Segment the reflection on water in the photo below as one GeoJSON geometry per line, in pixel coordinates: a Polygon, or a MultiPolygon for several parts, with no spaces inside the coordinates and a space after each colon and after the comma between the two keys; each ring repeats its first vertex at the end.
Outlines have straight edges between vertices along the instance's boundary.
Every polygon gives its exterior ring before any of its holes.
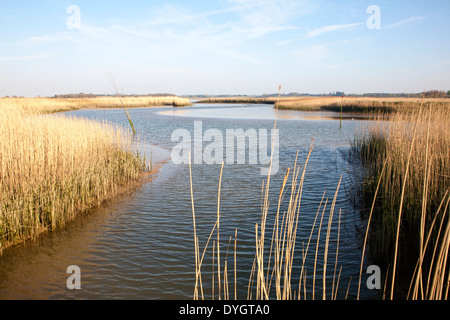
{"type": "MultiPolygon", "coordinates": [[[[340,119],[340,113],[336,112],[320,111],[305,111],[283,110],[277,110],[272,107],[264,106],[247,106],[235,105],[230,113],[230,109],[229,105],[215,104],[206,104],[199,108],[193,108],[187,109],[181,108],[162,111],[158,113],[165,115],[192,117],[197,117],[237,119],[257,119],[274,120],[275,118],[279,119],[294,120],[335,120],[340,119]]],[[[350,120],[366,118],[368,117],[360,114],[343,113],[341,118],[344,120],[350,120]]]]}
{"type": "MultiPolygon", "coordinates": [[[[155,179],[140,188],[78,218],[66,228],[43,236],[34,242],[28,242],[25,246],[5,251],[0,260],[0,299],[192,299],[195,281],[193,227],[188,166],[169,162],[163,166],[155,179]],[[67,290],[66,285],[68,265],[78,265],[81,270],[81,290],[67,290]]],[[[272,177],[270,199],[272,206],[267,223],[269,227],[273,221],[280,186],[287,168],[292,168],[298,151],[299,163],[304,163],[312,138],[314,138],[314,149],[307,167],[297,232],[297,250],[293,265],[299,265],[302,249],[307,242],[324,190],[330,202],[342,175],[343,182],[339,190],[336,208],[341,210],[342,217],[339,241],[338,268],[342,266],[338,297],[344,297],[348,286],[350,299],[355,296],[361,254],[355,228],[360,223],[358,215],[347,197],[354,168],[347,160],[346,155],[359,121],[346,121],[339,130],[339,122],[323,118],[313,121],[283,111],[277,124],[280,135],[280,169],[278,174],[272,177]]],[[[149,108],[128,110],[138,132],[137,140],[144,144],[147,156],[156,161],[170,159],[171,149],[175,143],[170,140],[174,129],[184,128],[192,132],[194,120],[202,120],[203,130],[214,128],[221,130],[241,128],[270,129],[274,126],[272,106],[195,106],[181,109],[149,108]]],[[[221,252],[226,255],[229,240],[238,229],[237,252],[238,298],[245,299],[254,256],[255,226],[261,219],[261,186],[265,178],[259,174],[260,165],[240,164],[225,164],[221,189],[221,252]]],[[[203,164],[192,166],[193,184],[197,232],[202,249],[215,222],[220,166],[203,164]]],[[[128,122],[122,109],[105,110],[84,110],[67,113],[69,115],[109,121],[128,128],[128,122]]],[[[211,249],[206,255],[202,274],[206,299],[211,295],[211,249]]],[[[332,281],[336,254],[337,236],[331,236],[328,263],[328,280],[332,281]]],[[[322,270],[326,225],[322,228],[317,267],[317,275],[322,270]]],[[[306,259],[308,271],[307,289],[310,293],[314,254],[312,248],[306,259]]],[[[233,269],[229,264],[230,292],[234,289],[232,274],[233,269]]],[[[298,268],[294,268],[294,282],[298,283],[298,268]]],[[[365,290],[361,296],[366,297],[374,294],[365,290]]],[[[337,234],[336,222],[331,230],[337,234]]],[[[287,209],[283,204],[280,212],[287,209]]],[[[323,282],[317,279],[316,286],[323,282]]]]}

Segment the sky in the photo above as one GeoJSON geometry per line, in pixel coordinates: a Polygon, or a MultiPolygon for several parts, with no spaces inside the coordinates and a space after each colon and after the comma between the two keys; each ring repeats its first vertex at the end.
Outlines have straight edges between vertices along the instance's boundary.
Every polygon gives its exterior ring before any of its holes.
{"type": "Polygon", "coordinates": [[[111,94],[116,92],[113,81],[121,94],[170,93],[180,95],[205,94],[209,95],[236,94],[258,95],[277,92],[280,84],[282,93],[294,92],[316,94],[338,91],[355,94],[384,92],[393,93],[415,93],[427,90],[450,90],[450,0],[334,0],[286,0],[152,1],[134,0],[128,1],[0,0],[0,96],[50,96],[67,93],[80,93],[111,94]]]}

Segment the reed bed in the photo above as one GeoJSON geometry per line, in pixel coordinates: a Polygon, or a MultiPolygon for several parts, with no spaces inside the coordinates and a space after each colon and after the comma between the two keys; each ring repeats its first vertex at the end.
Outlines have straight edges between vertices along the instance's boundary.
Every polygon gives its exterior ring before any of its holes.
{"type": "MultiPolygon", "coordinates": [[[[340,185],[339,181],[332,199],[327,198],[324,191],[307,243],[302,243],[300,249],[297,240],[301,200],[307,165],[313,149],[312,144],[303,166],[298,164],[298,154],[292,170],[287,170],[280,188],[275,212],[271,212],[269,198],[270,174],[261,188],[262,200],[261,220],[255,224],[255,255],[248,282],[246,300],[256,299],[261,300],[269,299],[288,300],[321,299],[337,300],[348,295],[348,287],[343,286],[339,287],[342,266],[338,264],[341,213],[335,206],[340,185]],[[307,259],[314,259],[314,267],[307,271],[307,259]],[[337,234],[333,233],[332,229],[336,230],[337,224],[337,234]],[[300,270],[298,275],[294,270],[300,270]]],[[[220,222],[221,218],[220,207],[220,187],[223,168],[222,164],[219,181],[217,211],[217,218],[203,249],[200,248],[200,242],[197,235],[196,216],[192,183],[192,172],[190,167],[191,194],[194,234],[195,260],[195,278],[194,299],[205,299],[206,293],[203,287],[203,263],[207,252],[212,250],[213,271],[212,276],[212,292],[208,294],[213,299],[243,299],[237,296],[236,254],[237,250],[237,228],[234,234],[229,236],[228,249],[221,255],[220,246],[220,222]],[[229,274],[233,274],[231,280],[235,283],[230,285],[229,274]],[[230,271],[234,263],[234,273],[230,271]],[[233,254],[229,254],[232,245],[233,254]]]]}
{"type": "MultiPolygon", "coordinates": [[[[294,163],[293,170],[288,169],[285,175],[278,195],[276,212],[270,212],[270,206],[271,170],[273,158],[273,152],[271,155],[270,166],[266,181],[262,184],[261,195],[261,222],[255,224],[255,255],[248,283],[247,294],[247,300],[254,299],[266,300],[270,299],[289,300],[316,298],[316,288],[320,289],[317,295],[323,299],[335,300],[338,298],[340,278],[342,267],[338,271],[338,263],[339,241],[341,214],[340,209],[338,219],[333,218],[336,209],[335,206],[341,181],[340,179],[330,206],[325,191],[319,205],[307,244],[302,244],[301,256],[296,245],[301,201],[307,165],[313,149],[313,139],[303,166],[298,164],[298,152],[294,163]],[[309,252],[314,256],[314,265],[311,276],[307,276],[306,260],[309,252]],[[333,223],[338,223],[336,247],[331,247],[332,227],[333,223]],[[322,225],[326,225],[326,234],[324,248],[319,257],[322,225]],[[334,253],[334,268],[333,273],[327,271],[328,259],[332,249],[334,253]],[[321,287],[316,287],[316,280],[321,278],[321,287]],[[320,263],[322,268],[322,275],[317,275],[320,263]],[[311,293],[307,289],[306,282],[313,282],[307,287],[312,288],[311,293]],[[268,220],[273,221],[272,227],[267,226],[268,220]],[[300,270],[298,277],[293,270],[300,270]],[[332,283],[330,289],[329,282],[330,277],[332,283]],[[317,224],[320,216],[320,223],[318,227],[317,224]],[[328,216],[324,215],[328,209],[328,216]]],[[[216,233],[217,240],[213,240],[212,258],[213,262],[212,289],[211,298],[215,298],[214,284],[217,283],[218,289],[216,293],[218,299],[230,299],[228,273],[228,255],[232,237],[230,235],[228,248],[225,255],[223,274],[221,279],[220,228],[220,195],[223,170],[223,162],[220,172],[217,208],[217,219],[206,242],[202,254],[200,248],[196,230],[196,220],[193,190],[191,162],[189,162],[190,185],[194,234],[195,268],[195,277],[194,300],[204,299],[205,295],[203,287],[202,274],[202,265],[210,242],[216,233]],[[214,271],[214,261],[217,261],[217,275],[214,271]]],[[[234,234],[234,297],[230,297],[237,300],[237,277],[236,272],[237,228],[234,234]]],[[[348,289],[345,298],[348,294],[348,289]]]]}
{"type": "MultiPolygon", "coordinates": [[[[200,100],[196,103],[226,103],[249,104],[273,104],[275,109],[284,110],[313,111],[326,111],[355,113],[393,113],[398,110],[402,110],[406,108],[419,108],[422,102],[422,98],[391,98],[387,97],[383,98],[379,97],[333,97],[307,96],[305,97],[281,97],[275,98],[243,97],[214,97],[200,100]]],[[[427,98],[426,102],[435,105],[443,105],[450,106],[450,99],[442,98],[427,98]]]]}
{"type": "MultiPolygon", "coordinates": [[[[449,217],[450,191],[449,181],[450,141],[450,113],[447,106],[428,103],[422,100],[418,108],[404,108],[389,116],[379,116],[377,121],[355,138],[352,152],[360,157],[367,169],[362,182],[362,203],[369,209],[362,214],[366,224],[363,234],[358,288],[356,299],[360,298],[364,265],[369,263],[380,266],[382,286],[380,299],[404,299],[447,300],[450,277],[448,258],[450,243],[450,221],[449,217]]],[[[297,164],[297,156],[293,169],[287,171],[280,189],[276,211],[270,210],[269,199],[270,174],[261,190],[262,198],[261,220],[255,224],[255,256],[248,283],[247,299],[278,299],[282,300],[299,299],[347,299],[352,278],[346,284],[341,278],[342,267],[339,263],[340,211],[335,206],[340,184],[338,184],[332,200],[323,195],[307,243],[302,243],[302,251],[296,250],[300,207],[306,169],[313,147],[312,146],[303,166],[297,164]],[[313,262],[313,267],[308,270],[305,262],[308,256],[313,262]],[[333,228],[337,224],[337,233],[332,233],[333,228]],[[267,224],[269,220],[273,222],[272,226],[267,224]]],[[[217,220],[203,249],[200,248],[196,230],[195,208],[192,185],[192,174],[190,170],[192,207],[194,224],[195,278],[194,299],[204,299],[202,264],[211,241],[213,258],[213,298],[224,299],[236,298],[236,258],[234,258],[234,295],[230,295],[228,249],[224,259],[220,252],[220,181],[218,193],[217,220]]],[[[237,230],[234,235],[234,257],[236,253],[237,230]]],[[[229,245],[233,239],[230,235],[229,245]]]]}
{"type": "MultiPolygon", "coordinates": [[[[274,106],[278,109],[283,110],[316,111],[326,111],[360,113],[391,113],[408,108],[416,108],[420,107],[422,100],[419,98],[382,98],[360,97],[306,97],[298,99],[282,100],[274,106]]],[[[426,99],[427,103],[431,103],[435,105],[439,105],[443,104],[450,106],[450,99],[441,99],[429,98],[431,99],[426,99]]]]}
{"type": "MultiPolygon", "coordinates": [[[[310,298],[314,301],[318,297],[324,300],[328,299],[337,300],[339,276],[336,277],[338,253],[338,243],[333,250],[335,254],[335,261],[332,282],[331,288],[327,287],[327,280],[329,276],[327,272],[328,258],[331,254],[330,240],[331,236],[331,228],[333,223],[340,223],[340,219],[333,219],[340,182],[339,182],[330,204],[325,192],[319,205],[307,244],[304,244],[301,256],[297,247],[297,232],[299,220],[301,200],[307,165],[313,149],[312,145],[303,166],[297,164],[297,158],[294,164],[293,170],[288,169],[284,177],[277,204],[273,225],[268,226],[270,177],[263,188],[263,202],[261,222],[255,225],[255,258],[250,278],[247,299],[257,299],[298,300],[310,298]],[[310,251],[314,258],[314,264],[311,277],[307,277],[306,259],[310,251]],[[319,243],[324,240],[321,234],[322,228],[326,228],[324,248],[320,253],[319,243]],[[285,198],[287,198],[287,209],[282,211],[280,209],[285,198]],[[311,282],[311,292],[307,292],[306,281],[311,282]],[[299,275],[294,274],[295,264],[300,271],[299,275]],[[319,263],[322,269],[321,274],[318,275],[319,263]],[[314,231],[316,239],[313,239],[314,231]],[[328,216],[325,215],[328,209],[328,216]],[[321,283],[316,285],[316,281],[321,283]]],[[[339,227],[336,235],[339,239],[339,227]]]]}
{"type": "Polygon", "coordinates": [[[123,192],[138,182],[146,170],[145,158],[132,149],[132,141],[127,132],[120,128],[111,125],[77,118],[71,118],[61,115],[41,115],[60,106],[59,102],[55,104],[45,105],[50,99],[22,99],[12,102],[3,100],[0,109],[0,249],[23,242],[27,239],[34,238],[46,230],[53,230],[63,225],[78,213],[95,206],[123,192]]]}
{"type": "Polygon", "coordinates": [[[389,298],[402,297],[417,299],[447,299],[449,278],[449,266],[447,262],[450,237],[449,231],[450,225],[449,213],[450,189],[450,110],[447,105],[422,102],[419,108],[403,108],[388,118],[380,115],[374,123],[362,130],[355,139],[353,150],[361,159],[367,171],[362,178],[362,187],[361,191],[363,208],[370,208],[370,231],[367,237],[368,252],[372,261],[390,272],[385,275],[390,279],[387,287],[389,298]]]}
{"type": "Polygon", "coordinates": [[[140,97],[136,97],[122,96],[121,98],[115,97],[105,97],[87,98],[77,99],[76,103],[79,103],[80,107],[78,108],[91,108],[89,107],[98,108],[118,108],[123,106],[121,105],[125,105],[129,108],[143,107],[158,106],[178,106],[176,107],[191,105],[189,99],[175,96],[155,97],[148,97],[144,96],[140,97]],[[123,101],[121,103],[120,98],[123,101]]]}
{"type": "Polygon", "coordinates": [[[244,97],[216,97],[214,98],[208,98],[197,101],[197,103],[226,103],[247,104],[274,104],[277,100],[278,99],[268,98],[244,97]]]}
{"type": "Polygon", "coordinates": [[[42,114],[90,108],[123,108],[124,104],[128,108],[148,107],[157,106],[175,106],[177,107],[190,105],[189,99],[174,96],[160,97],[124,97],[119,96],[115,97],[105,97],[83,98],[0,98],[0,108],[6,108],[10,110],[14,110],[19,109],[28,114],[42,114]]]}

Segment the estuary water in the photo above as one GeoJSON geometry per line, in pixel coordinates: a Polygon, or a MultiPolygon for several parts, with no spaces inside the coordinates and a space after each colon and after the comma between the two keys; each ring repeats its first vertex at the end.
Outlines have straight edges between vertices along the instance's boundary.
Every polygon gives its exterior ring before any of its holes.
{"type": "MultiPolygon", "coordinates": [[[[351,201],[353,172],[360,169],[349,160],[348,152],[355,133],[363,122],[357,116],[347,115],[340,124],[339,114],[328,112],[275,111],[271,105],[249,105],[195,104],[191,107],[177,108],[170,107],[127,109],[137,130],[136,143],[149,161],[161,167],[153,180],[132,191],[78,217],[65,228],[42,236],[22,246],[5,250],[0,258],[0,299],[192,299],[195,285],[194,233],[189,170],[189,165],[172,162],[172,149],[181,142],[171,136],[176,130],[185,129],[195,139],[195,124],[201,124],[201,134],[210,129],[223,134],[225,144],[226,130],[267,130],[269,139],[275,124],[279,134],[278,171],[271,176],[269,197],[271,206],[267,220],[267,250],[269,250],[273,224],[280,188],[287,169],[293,170],[296,158],[302,169],[312,142],[313,150],[307,166],[301,202],[296,241],[296,253],[293,259],[292,291],[298,292],[299,269],[322,198],[329,199],[321,228],[317,219],[306,261],[307,277],[301,288],[306,288],[306,298],[312,299],[313,270],[316,269],[315,291],[317,298],[322,298],[322,281],[324,261],[324,246],[331,203],[341,178],[332,224],[326,271],[328,299],[334,287],[338,299],[354,299],[358,288],[361,253],[360,216],[351,201]],[[81,274],[81,290],[69,290],[65,282],[71,275],[66,269],[73,265],[78,266],[81,274]],[[319,229],[321,233],[318,246],[317,241],[319,229]]],[[[220,232],[221,272],[227,262],[230,298],[234,298],[235,284],[238,299],[247,299],[249,292],[255,297],[249,283],[255,252],[255,225],[261,222],[262,185],[267,181],[267,176],[261,174],[262,163],[251,163],[248,156],[244,163],[225,162],[221,184],[220,203],[220,232]],[[236,237],[236,281],[234,275],[234,249],[235,233],[236,237]]],[[[217,216],[218,191],[221,163],[192,164],[193,193],[198,241],[202,253],[217,216]]],[[[65,113],[65,116],[81,117],[114,123],[128,130],[128,122],[123,109],[88,109],[65,113]]],[[[212,273],[217,277],[217,261],[212,261],[212,241],[217,239],[215,234],[206,251],[202,269],[202,278],[205,299],[210,299],[213,290],[212,273]]],[[[364,274],[361,287],[361,298],[370,298],[377,293],[367,289],[364,274]]],[[[279,209],[282,214],[287,207],[284,201],[279,209]]],[[[218,284],[214,283],[215,296],[218,294],[218,284]]],[[[204,151],[210,142],[203,142],[202,146],[204,151]]]]}

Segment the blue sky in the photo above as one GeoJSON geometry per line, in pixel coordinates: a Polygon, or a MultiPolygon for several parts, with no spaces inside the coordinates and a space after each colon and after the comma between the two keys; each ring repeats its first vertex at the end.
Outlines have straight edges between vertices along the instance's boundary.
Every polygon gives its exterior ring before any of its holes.
{"type": "Polygon", "coordinates": [[[450,18],[450,0],[425,1],[421,0],[343,0],[337,1],[307,0],[133,1],[77,1],[73,0],[19,1],[0,0],[0,95],[43,96],[66,93],[115,93],[110,80],[111,74],[123,94],[140,94],[165,92],[177,94],[244,94],[255,95],[277,92],[279,84],[283,92],[322,93],[341,91],[348,93],[385,92],[417,92],[434,89],[450,91],[450,18]],[[374,11],[368,12],[369,5],[379,7],[379,20],[374,11]],[[74,5],[80,12],[67,10],[74,5]],[[380,21],[379,28],[372,23],[380,21]]]}

